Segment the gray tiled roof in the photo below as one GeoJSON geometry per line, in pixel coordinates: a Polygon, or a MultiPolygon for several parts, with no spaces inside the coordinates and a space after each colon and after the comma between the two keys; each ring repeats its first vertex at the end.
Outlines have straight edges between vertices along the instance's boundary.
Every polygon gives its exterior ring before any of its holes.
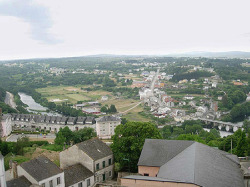
{"type": "Polygon", "coordinates": [[[169,143],[166,143],[166,140],[152,139],[146,139],[139,160],[138,165],[141,166],[154,166],[159,167],[161,166],[170,160],[185,149],[194,143],[193,141],[185,141],[169,140],[169,143]]]}
{"type": "Polygon", "coordinates": [[[7,181],[7,187],[29,187],[32,183],[27,180],[24,176],[22,176],[16,179],[13,179],[9,181],[7,181]]]}
{"type": "Polygon", "coordinates": [[[27,162],[22,163],[20,166],[35,179],[35,180],[40,181],[58,174],[63,172],[56,164],[51,161],[46,157],[42,155],[38,157],[27,162]]]}
{"type": "Polygon", "coordinates": [[[82,165],[80,164],[77,164],[70,166],[65,169],[64,170],[65,182],[65,186],[70,186],[86,179],[94,175],[91,171],[82,165]]]}
{"type": "Polygon", "coordinates": [[[114,116],[104,116],[95,120],[99,122],[113,121],[120,121],[122,120],[118,117],[114,116]]]}
{"type": "MultiPolygon", "coordinates": [[[[190,141],[172,140],[152,140],[146,139],[141,156],[143,158],[147,158],[144,162],[148,161],[154,164],[160,162],[151,162],[150,159],[163,161],[164,159],[168,160],[161,165],[157,165],[161,168],[160,169],[157,176],[161,179],[173,180],[177,182],[192,183],[200,186],[209,187],[225,187],[223,186],[232,187],[239,187],[244,186],[243,180],[243,176],[241,172],[238,160],[235,156],[230,154],[197,142],[190,141]],[[163,148],[167,156],[163,159],[161,157],[165,155],[161,152],[163,148]],[[148,154],[152,157],[149,158],[143,154],[148,154]],[[156,154],[150,153],[154,150],[156,154]],[[182,143],[185,146],[181,146],[182,143]],[[174,152],[171,155],[170,152],[174,152]],[[151,156],[155,156],[154,158],[151,156]]],[[[140,158],[141,162],[143,160],[140,158]]]]}
{"type": "Polygon", "coordinates": [[[110,147],[107,145],[102,141],[97,138],[92,138],[94,139],[87,140],[78,144],[75,145],[84,152],[94,160],[97,160],[113,154],[110,147]]]}
{"type": "Polygon", "coordinates": [[[78,117],[76,123],[79,124],[84,124],[86,119],[86,117],[78,117]]]}

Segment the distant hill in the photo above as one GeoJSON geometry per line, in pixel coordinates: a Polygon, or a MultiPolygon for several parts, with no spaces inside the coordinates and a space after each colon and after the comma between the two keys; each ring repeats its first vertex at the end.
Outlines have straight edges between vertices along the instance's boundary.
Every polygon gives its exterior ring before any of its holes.
{"type": "Polygon", "coordinates": [[[198,51],[196,52],[183,53],[171,54],[170,54],[166,56],[177,57],[200,57],[217,58],[250,58],[250,52],[236,51],[220,52],[208,52],[198,51]]]}

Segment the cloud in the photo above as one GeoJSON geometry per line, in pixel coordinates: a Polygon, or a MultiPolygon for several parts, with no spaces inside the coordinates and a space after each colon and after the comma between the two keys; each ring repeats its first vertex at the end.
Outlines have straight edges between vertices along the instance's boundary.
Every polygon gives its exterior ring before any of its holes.
{"type": "Polygon", "coordinates": [[[31,35],[32,39],[40,41],[44,43],[50,44],[54,44],[59,42],[50,32],[49,34],[49,30],[52,26],[52,23],[48,10],[44,7],[35,3],[34,0],[3,0],[5,1],[0,1],[0,15],[17,17],[30,24],[31,28],[31,35]]]}

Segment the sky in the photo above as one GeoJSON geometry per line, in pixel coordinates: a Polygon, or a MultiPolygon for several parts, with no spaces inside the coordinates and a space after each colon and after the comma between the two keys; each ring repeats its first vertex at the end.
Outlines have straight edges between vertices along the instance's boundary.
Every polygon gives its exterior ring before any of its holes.
{"type": "Polygon", "coordinates": [[[249,9],[250,5],[250,0],[133,0],[0,0],[0,60],[35,58],[62,57],[79,56],[101,54],[154,55],[163,55],[196,51],[209,51],[213,52],[226,51],[250,51],[250,25],[249,23],[250,13],[249,9]]]}

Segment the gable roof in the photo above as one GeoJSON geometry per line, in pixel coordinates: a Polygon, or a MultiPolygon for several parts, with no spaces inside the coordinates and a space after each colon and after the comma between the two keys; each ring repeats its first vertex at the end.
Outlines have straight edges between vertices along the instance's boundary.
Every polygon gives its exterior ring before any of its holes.
{"type": "Polygon", "coordinates": [[[75,145],[84,152],[90,157],[94,160],[98,160],[102,158],[106,157],[113,154],[110,147],[107,145],[102,141],[97,138],[93,138],[85,141],[75,145]]]}
{"type": "Polygon", "coordinates": [[[80,164],[77,164],[70,166],[65,169],[64,170],[65,182],[65,186],[70,186],[86,179],[94,175],[91,171],[82,165],[80,164]]]}
{"type": "Polygon", "coordinates": [[[211,187],[209,186],[224,187],[224,186],[231,187],[237,186],[239,187],[244,186],[243,176],[240,169],[238,160],[236,156],[200,143],[191,141],[171,140],[152,140],[146,139],[141,156],[143,158],[148,158],[143,160],[139,159],[142,161],[160,165],[157,161],[159,158],[162,164],[163,163],[160,167],[160,169],[156,178],[170,180],[178,182],[190,183],[195,184],[199,186],[204,186],[211,187]],[[152,157],[157,162],[151,162],[152,157]],[[162,152],[163,149],[165,151],[166,157],[162,152]],[[150,157],[145,156],[144,154],[149,154],[150,157]],[[162,162],[166,160],[165,164],[162,162]],[[153,150],[156,153],[152,153],[153,150]],[[154,158],[151,156],[155,156],[154,158]]]}
{"type": "Polygon", "coordinates": [[[23,169],[37,181],[40,181],[58,174],[63,172],[58,166],[46,157],[42,155],[38,157],[29,161],[25,162],[20,165],[23,169]]]}
{"type": "Polygon", "coordinates": [[[194,141],[184,141],[172,140],[168,140],[168,143],[166,143],[166,140],[154,139],[146,139],[140,156],[138,164],[140,166],[150,166],[159,167],[161,166],[170,160],[185,149],[194,143],[194,141]]]}
{"type": "Polygon", "coordinates": [[[16,179],[13,179],[9,181],[5,182],[7,183],[7,187],[29,187],[32,183],[27,180],[24,176],[22,176],[16,179]]]}

